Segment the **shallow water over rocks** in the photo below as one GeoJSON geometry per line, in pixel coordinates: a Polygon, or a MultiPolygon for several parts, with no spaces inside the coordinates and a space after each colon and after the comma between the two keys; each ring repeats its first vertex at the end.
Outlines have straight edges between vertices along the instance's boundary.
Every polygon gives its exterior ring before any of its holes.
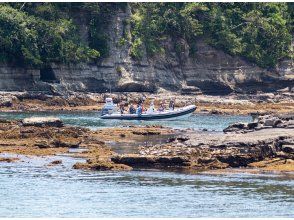
{"type": "Polygon", "coordinates": [[[50,157],[28,157],[22,156],[20,162],[10,163],[0,163],[0,192],[1,198],[0,217],[116,217],[120,216],[127,217],[260,217],[290,217],[294,215],[293,207],[294,185],[293,176],[265,174],[233,173],[221,174],[202,174],[194,175],[171,172],[160,172],[156,170],[115,172],[111,171],[99,172],[90,172],[70,169],[72,165],[81,159],[60,156],[50,157]],[[49,167],[45,165],[57,159],[62,160],[62,164],[49,167]]]}
{"type": "MultiPolygon", "coordinates": [[[[262,173],[256,174],[245,172],[205,173],[192,174],[154,170],[112,171],[101,171],[97,172],[72,169],[73,164],[84,160],[64,155],[49,157],[40,157],[0,154],[3,157],[20,157],[18,161],[12,163],[0,162],[0,217],[293,217],[294,191],[294,174],[284,174],[262,173]],[[47,166],[54,160],[62,160],[61,164],[47,166]]],[[[116,121],[112,122],[102,121],[97,118],[97,113],[0,113],[0,117],[13,119],[41,115],[53,115],[59,117],[67,124],[90,127],[94,129],[112,126],[121,126],[128,125],[128,122],[116,121]]],[[[177,128],[193,128],[197,130],[204,128],[211,130],[220,131],[229,124],[238,121],[250,121],[251,117],[241,116],[226,116],[194,115],[186,121],[150,122],[156,124],[160,124],[177,128]]],[[[114,146],[118,150],[127,150],[118,145],[114,146]]]]}

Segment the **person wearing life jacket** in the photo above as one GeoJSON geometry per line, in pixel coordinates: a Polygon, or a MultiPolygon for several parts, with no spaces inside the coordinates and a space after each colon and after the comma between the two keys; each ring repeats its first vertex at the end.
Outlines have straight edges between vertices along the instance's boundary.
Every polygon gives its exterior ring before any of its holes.
{"type": "Polygon", "coordinates": [[[142,113],[142,108],[141,104],[138,104],[137,111],[136,113],[140,116],[142,113]]]}
{"type": "Polygon", "coordinates": [[[169,103],[169,109],[173,111],[175,106],[175,104],[173,100],[171,99],[169,103]]]}
{"type": "Polygon", "coordinates": [[[160,104],[160,106],[158,110],[159,112],[163,112],[165,108],[164,109],[164,105],[162,101],[160,104]]]}
{"type": "Polygon", "coordinates": [[[132,102],[129,109],[129,114],[135,114],[136,112],[136,110],[132,102]]]}
{"type": "Polygon", "coordinates": [[[124,107],[124,103],[122,101],[119,106],[120,112],[122,114],[124,114],[124,109],[125,111],[124,107]]]}

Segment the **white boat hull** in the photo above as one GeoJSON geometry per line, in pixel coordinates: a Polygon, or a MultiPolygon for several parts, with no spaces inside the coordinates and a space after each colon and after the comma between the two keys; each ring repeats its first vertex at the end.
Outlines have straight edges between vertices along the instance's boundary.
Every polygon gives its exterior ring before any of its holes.
{"type": "Polygon", "coordinates": [[[170,110],[162,112],[144,113],[140,115],[136,114],[122,114],[116,113],[112,114],[108,114],[101,116],[101,119],[108,119],[127,120],[171,120],[180,118],[184,117],[188,117],[191,114],[196,110],[196,106],[194,105],[190,105],[185,107],[174,110],[170,110]]]}

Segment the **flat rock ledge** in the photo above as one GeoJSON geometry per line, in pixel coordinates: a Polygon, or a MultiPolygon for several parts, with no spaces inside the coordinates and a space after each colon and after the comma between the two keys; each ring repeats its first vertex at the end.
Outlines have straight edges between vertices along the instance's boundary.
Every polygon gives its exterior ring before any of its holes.
{"type": "Polygon", "coordinates": [[[78,162],[73,165],[73,168],[76,169],[90,170],[101,171],[113,170],[114,171],[127,171],[132,170],[132,167],[129,166],[125,164],[120,164],[105,160],[98,160],[88,159],[86,163],[78,162]]]}
{"type": "Polygon", "coordinates": [[[189,166],[190,162],[189,158],[180,156],[156,156],[148,155],[150,156],[136,155],[119,155],[111,158],[112,162],[120,164],[124,164],[133,167],[144,167],[142,168],[155,167],[159,168],[166,167],[178,167],[189,166]]]}
{"type": "Polygon", "coordinates": [[[233,124],[229,126],[222,131],[226,132],[230,132],[243,133],[255,131],[265,129],[275,128],[279,128],[294,129],[294,114],[289,114],[285,115],[267,115],[259,116],[256,121],[248,123],[238,122],[233,124]]]}
{"type": "MultiPolygon", "coordinates": [[[[194,171],[202,171],[206,170],[230,168],[249,167],[253,167],[256,162],[273,159],[281,161],[286,161],[288,172],[290,167],[289,162],[293,165],[290,171],[294,171],[294,130],[282,128],[271,128],[273,129],[260,130],[247,133],[215,134],[210,134],[203,132],[192,132],[185,135],[173,138],[164,144],[160,144],[148,147],[141,147],[138,154],[115,155],[110,158],[113,163],[123,164],[135,168],[179,168],[194,171]]],[[[279,169],[282,169],[282,165],[279,169]]]]}
{"type": "MultiPolygon", "coordinates": [[[[171,133],[159,127],[115,128],[97,131],[79,127],[63,126],[61,121],[57,118],[43,118],[37,117],[24,119],[21,124],[19,121],[0,120],[0,153],[10,153],[42,156],[69,153],[69,148],[76,148],[87,149],[87,151],[75,154],[72,156],[79,156],[88,160],[84,163],[76,163],[73,168],[80,169],[85,169],[101,171],[106,170],[130,170],[134,168],[157,168],[164,169],[175,168],[185,169],[194,172],[216,169],[247,167],[256,167],[264,169],[267,166],[273,166],[272,170],[276,170],[294,172],[294,129],[282,127],[262,129],[242,132],[230,132],[224,133],[220,132],[186,131],[182,133],[171,133]],[[138,148],[138,153],[132,154],[119,154],[114,152],[106,143],[110,140],[124,143],[127,140],[138,140],[138,138],[148,134],[157,135],[158,130],[163,134],[172,134],[165,143],[156,144],[151,146],[146,146],[138,148]]],[[[288,117],[278,117],[282,122],[288,123],[291,119],[288,117]]],[[[9,159],[2,159],[2,162],[14,162],[9,159]]]]}
{"type": "Polygon", "coordinates": [[[25,126],[30,126],[43,127],[47,126],[54,127],[63,127],[63,123],[59,118],[55,117],[29,117],[31,118],[26,118],[22,120],[22,125],[25,126]]]}

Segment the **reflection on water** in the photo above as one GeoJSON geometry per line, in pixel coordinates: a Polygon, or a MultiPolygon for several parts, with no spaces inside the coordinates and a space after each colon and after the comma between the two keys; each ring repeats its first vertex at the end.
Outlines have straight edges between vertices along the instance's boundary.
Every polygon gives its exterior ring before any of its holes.
{"type": "Polygon", "coordinates": [[[170,127],[183,129],[187,128],[200,129],[205,129],[217,131],[221,131],[230,124],[236,122],[248,122],[252,120],[250,116],[237,116],[215,115],[194,114],[187,118],[181,119],[175,119],[171,121],[166,121],[162,120],[158,121],[132,121],[110,120],[100,119],[100,112],[33,112],[20,113],[16,112],[10,113],[0,112],[0,118],[15,119],[21,119],[26,117],[35,116],[55,116],[59,117],[67,124],[89,127],[90,128],[95,129],[103,127],[125,126],[134,125],[161,125],[170,127]]]}
{"type": "Polygon", "coordinates": [[[88,172],[71,169],[72,165],[80,160],[68,157],[54,157],[32,158],[22,157],[22,162],[12,163],[0,163],[0,194],[1,198],[0,217],[116,217],[120,216],[127,217],[254,217],[262,216],[267,217],[293,217],[294,188],[293,176],[261,174],[223,174],[215,175],[203,174],[193,175],[170,172],[160,172],[155,170],[119,172],[88,172]],[[47,168],[46,164],[57,159],[62,159],[63,164],[47,168]]]}

